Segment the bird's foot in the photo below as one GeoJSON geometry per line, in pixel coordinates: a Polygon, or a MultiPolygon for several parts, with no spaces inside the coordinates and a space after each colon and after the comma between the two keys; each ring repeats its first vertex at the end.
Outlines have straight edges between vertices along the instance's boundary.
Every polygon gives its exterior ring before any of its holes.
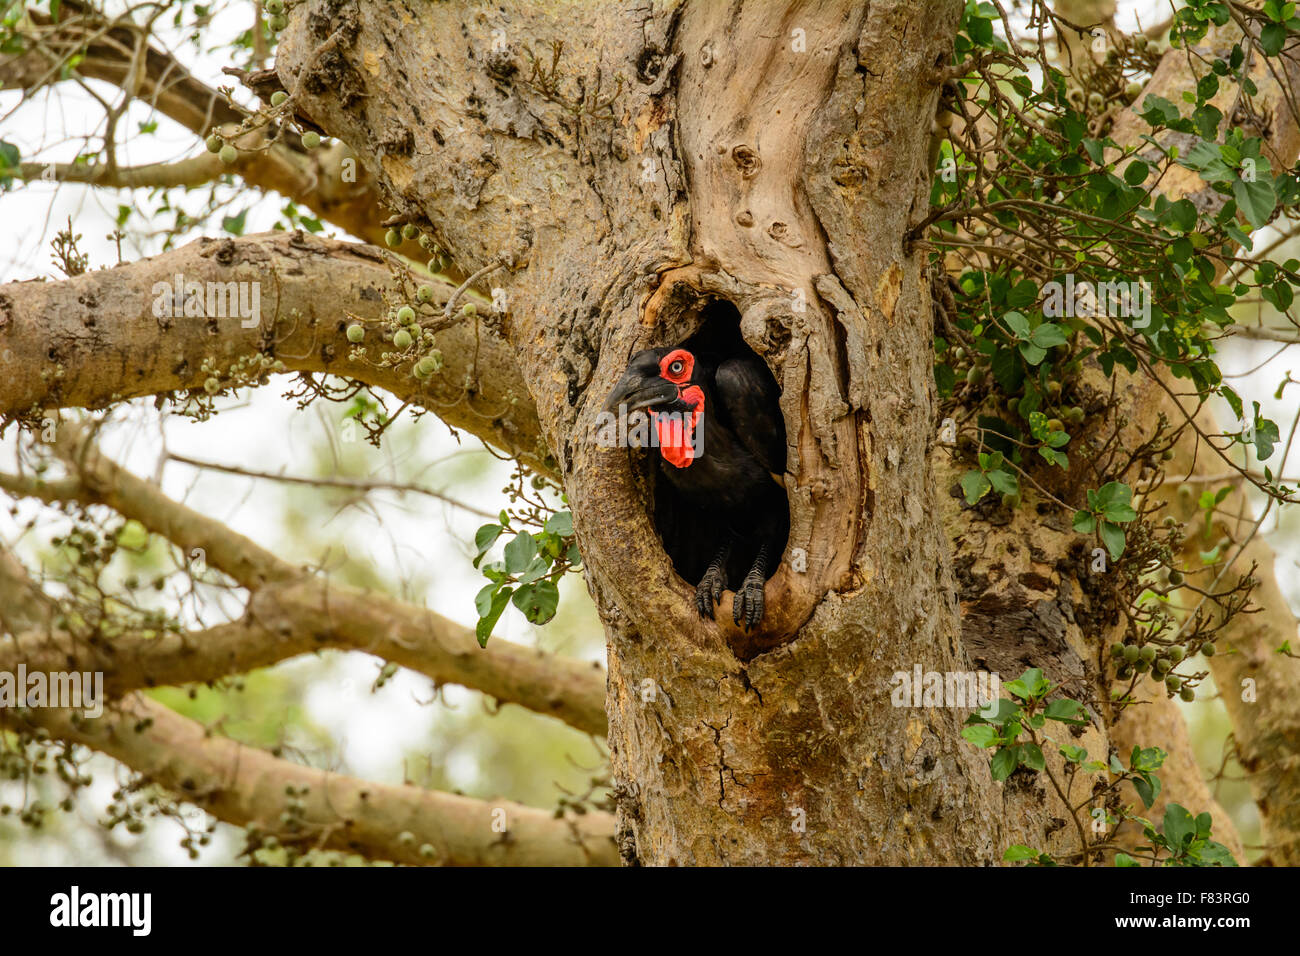
{"type": "Polygon", "coordinates": [[[697,610],[702,618],[714,619],[714,606],[719,600],[727,585],[725,571],[716,564],[709,567],[697,586],[696,593],[697,610]]]}
{"type": "Polygon", "coordinates": [[[766,581],[763,575],[751,572],[745,579],[741,587],[736,593],[733,602],[733,619],[737,627],[743,625],[746,630],[750,630],[757,626],[763,617],[765,606],[764,586],[766,581]]]}

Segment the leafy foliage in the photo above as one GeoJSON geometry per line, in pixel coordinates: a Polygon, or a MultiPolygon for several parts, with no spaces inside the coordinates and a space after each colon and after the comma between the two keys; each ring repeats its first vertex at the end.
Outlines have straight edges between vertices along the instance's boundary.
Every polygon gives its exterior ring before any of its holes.
{"type": "MultiPolygon", "coordinates": [[[[1212,819],[1207,812],[1193,818],[1184,807],[1169,803],[1160,829],[1137,813],[1134,807],[1118,801],[1120,785],[1130,783],[1145,809],[1151,809],[1162,788],[1157,774],[1167,755],[1162,749],[1133,747],[1127,769],[1114,753],[1106,761],[1091,759],[1084,747],[1057,740],[1045,731],[1051,721],[1068,729],[1086,727],[1092,719],[1081,703],[1058,694],[1059,689],[1035,667],[1004,685],[1011,696],[999,700],[993,714],[987,708],[970,716],[962,736],[977,746],[993,750],[990,766],[994,780],[1005,781],[1018,771],[1047,774],[1057,795],[1067,804],[1084,849],[1082,856],[1085,866],[1096,852],[1120,849],[1115,837],[1122,823],[1131,820],[1140,826],[1147,843],[1135,846],[1132,851],[1153,865],[1192,866],[1237,865],[1227,848],[1210,839],[1212,819]],[[1072,803],[1070,793],[1079,775],[1102,777],[1105,785],[1086,786],[1084,799],[1072,803]],[[1051,743],[1060,759],[1060,770],[1054,770],[1044,750],[1051,743]]],[[[1062,862],[1051,854],[1022,845],[1012,845],[1004,852],[1004,861],[1054,866],[1062,862]]],[[[1115,866],[1141,865],[1129,852],[1114,852],[1115,866]]]]}

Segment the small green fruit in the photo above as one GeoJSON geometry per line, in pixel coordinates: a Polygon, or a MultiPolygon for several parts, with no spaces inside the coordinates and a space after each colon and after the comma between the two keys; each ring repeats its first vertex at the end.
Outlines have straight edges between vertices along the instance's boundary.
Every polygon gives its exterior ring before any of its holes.
{"type": "Polygon", "coordinates": [[[398,247],[401,243],[400,233],[395,229],[389,229],[385,235],[385,242],[389,247],[394,248],[398,247]]]}
{"type": "Polygon", "coordinates": [[[315,149],[320,145],[321,141],[320,133],[310,130],[303,133],[301,138],[302,144],[306,149],[315,149]]]}
{"type": "Polygon", "coordinates": [[[1196,698],[1196,693],[1193,687],[1187,686],[1183,686],[1180,691],[1179,694],[1182,700],[1186,702],[1193,702],[1196,698]]]}
{"type": "Polygon", "coordinates": [[[228,145],[223,145],[218,154],[221,161],[228,165],[235,163],[238,158],[238,151],[234,146],[228,145]]]}
{"type": "Polygon", "coordinates": [[[432,302],[435,296],[435,291],[432,285],[425,284],[420,286],[417,292],[417,301],[424,304],[432,302]]]}
{"type": "Polygon", "coordinates": [[[1185,656],[1185,650],[1183,646],[1179,645],[1173,645],[1168,649],[1167,653],[1170,660],[1176,663],[1182,661],[1185,656]]]}
{"type": "Polygon", "coordinates": [[[1117,642],[1111,646],[1111,656],[1116,659],[1120,659],[1124,657],[1125,651],[1125,646],[1121,643],[1117,642]]]}
{"type": "Polygon", "coordinates": [[[1185,579],[1183,573],[1176,569],[1171,569],[1168,575],[1168,578],[1171,585],[1178,586],[1182,585],[1185,579]]]}
{"type": "Polygon", "coordinates": [[[1201,653],[1208,658],[1214,656],[1217,650],[1216,645],[1212,642],[1208,642],[1201,647],[1201,653]]]}
{"type": "Polygon", "coordinates": [[[442,356],[440,352],[436,350],[421,358],[416,364],[414,371],[415,376],[420,379],[425,379],[432,375],[441,369],[442,365],[442,356]]]}
{"type": "Polygon", "coordinates": [[[1148,663],[1153,662],[1157,656],[1156,649],[1153,645],[1146,645],[1141,648],[1139,652],[1140,659],[1148,663]]]}
{"type": "Polygon", "coordinates": [[[464,304],[462,310],[462,314],[468,317],[476,316],[477,310],[473,302],[464,304]]]}
{"type": "Polygon", "coordinates": [[[206,147],[208,151],[215,154],[220,152],[224,144],[223,140],[215,133],[206,138],[206,147]]]}
{"type": "Polygon", "coordinates": [[[208,377],[204,383],[204,389],[208,394],[213,395],[220,391],[220,384],[218,379],[214,377],[208,377]]]}
{"type": "Polygon", "coordinates": [[[967,373],[966,380],[968,385],[975,386],[979,385],[984,379],[985,375],[984,368],[977,366],[972,366],[967,373]]]}
{"type": "Polygon", "coordinates": [[[347,329],[347,337],[350,342],[354,343],[360,343],[364,341],[365,335],[364,327],[359,324],[352,324],[347,329]]]}
{"type": "Polygon", "coordinates": [[[413,224],[408,223],[402,226],[402,235],[405,240],[415,240],[419,235],[419,228],[413,224]]]}
{"type": "Polygon", "coordinates": [[[1140,653],[1140,649],[1135,645],[1128,645],[1124,647],[1123,655],[1125,660],[1129,663],[1134,663],[1139,659],[1140,653]]]}
{"type": "Polygon", "coordinates": [[[400,307],[397,311],[396,316],[399,323],[403,324],[407,324],[411,322],[415,319],[415,312],[413,308],[408,305],[400,307]]]}
{"type": "Polygon", "coordinates": [[[1181,687],[1181,678],[1176,675],[1170,674],[1165,679],[1166,686],[1172,691],[1178,691],[1181,687]]]}
{"type": "Polygon", "coordinates": [[[393,343],[396,348],[400,350],[404,350],[410,347],[413,342],[412,336],[404,329],[397,332],[394,336],[393,343]]]}
{"type": "Polygon", "coordinates": [[[271,30],[278,33],[284,30],[287,26],[287,18],[282,13],[269,18],[268,24],[271,30]]]}
{"type": "Polygon", "coordinates": [[[284,9],[284,4],[283,0],[265,0],[264,8],[268,14],[274,15],[283,13],[284,9]]]}
{"type": "Polygon", "coordinates": [[[279,106],[288,100],[288,92],[281,90],[272,94],[270,101],[272,106],[279,106]]]}

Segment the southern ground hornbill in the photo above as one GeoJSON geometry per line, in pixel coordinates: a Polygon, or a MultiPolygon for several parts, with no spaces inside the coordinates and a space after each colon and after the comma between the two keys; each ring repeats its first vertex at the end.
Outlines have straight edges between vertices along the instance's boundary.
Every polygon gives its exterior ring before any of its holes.
{"type": "Polygon", "coordinates": [[[789,531],[788,501],[784,488],[786,447],[784,422],[778,404],[779,388],[768,366],[745,343],[736,324],[723,318],[707,322],[701,331],[678,346],[639,351],[606,401],[604,410],[625,417],[638,410],[650,415],[652,452],[657,461],[654,519],[666,551],[681,577],[696,584],[697,611],[712,620],[715,606],[725,589],[734,589],[733,619],[747,630],[757,627],[764,614],[764,585],[781,561],[789,531]]]}

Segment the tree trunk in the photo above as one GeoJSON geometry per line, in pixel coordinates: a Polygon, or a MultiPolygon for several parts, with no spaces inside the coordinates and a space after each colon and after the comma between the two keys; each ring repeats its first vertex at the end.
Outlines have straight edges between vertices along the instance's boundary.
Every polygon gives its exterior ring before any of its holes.
{"type": "MultiPolygon", "coordinates": [[[[992,862],[1014,841],[982,755],[962,741],[957,709],[890,707],[891,676],[898,671],[967,671],[943,526],[938,518],[928,453],[934,431],[929,284],[904,235],[928,207],[928,139],[937,96],[934,70],[948,60],[961,3],[691,4],[655,9],[607,4],[568,8],[560,18],[526,5],[483,8],[462,24],[448,7],[315,0],[286,33],[277,68],[303,113],[360,148],[391,204],[453,248],[467,273],[498,265],[485,283],[502,291],[509,311],[493,323],[511,346],[572,505],[592,591],[609,637],[609,732],[624,860],[654,864],[992,862]],[[768,584],[768,616],[753,635],[732,627],[727,597],[715,623],[698,619],[691,584],[677,577],[653,529],[642,456],[595,446],[594,413],[636,349],[686,339],[719,300],[738,309],[745,338],[777,375],[787,424],[791,534],[785,562],[768,584]],[[637,77],[620,89],[609,77],[637,77]]],[[[1014,814],[1022,831],[1041,843],[1048,812],[1042,806],[1014,814]]]]}

